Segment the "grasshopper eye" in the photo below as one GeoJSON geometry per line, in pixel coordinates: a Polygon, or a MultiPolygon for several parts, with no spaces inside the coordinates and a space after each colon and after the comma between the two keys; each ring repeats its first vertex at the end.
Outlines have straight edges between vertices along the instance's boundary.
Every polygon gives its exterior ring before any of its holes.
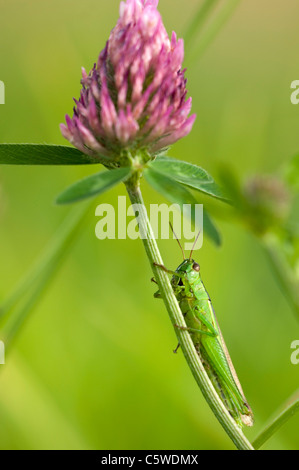
{"type": "Polygon", "coordinates": [[[192,267],[193,269],[194,270],[198,272],[200,271],[200,267],[198,263],[194,262],[192,267]]]}

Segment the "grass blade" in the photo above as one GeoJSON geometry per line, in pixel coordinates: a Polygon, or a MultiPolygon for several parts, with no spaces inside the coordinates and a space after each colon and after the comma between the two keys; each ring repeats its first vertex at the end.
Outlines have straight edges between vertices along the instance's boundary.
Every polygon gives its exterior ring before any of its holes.
{"type": "Polygon", "coordinates": [[[205,51],[231,16],[241,0],[227,0],[224,7],[222,9],[212,22],[210,26],[204,31],[200,39],[197,44],[191,52],[188,57],[188,61],[187,66],[202,56],[205,51]]]}
{"type": "Polygon", "coordinates": [[[282,408],[282,411],[277,412],[276,415],[266,427],[258,436],[253,443],[253,447],[258,450],[263,444],[272,437],[274,433],[278,431],[287,421],[299,411],[299,389],[284,405],[282,408]]]}
{"type": "Polygon", "coordinates": [[[185,32],[183,36],[184,38],[185,49],[188,50],[197,35],[200,31],[207,18],[208,18],[213,9],[220,0],[205,0],[199,8],[197,12],[192,19],[185,32]]]}
{"type": "Polygon", "coordinates": [[[60,265],[80,231],[86,216],[88,214],[90,205],[85,206],[71,212],[69,216],[60,228],[49,247],[41,258],[34,267],[20,283],[8,299],[4,301],[0,308],[0,319],[4,325],[1,330],[6,347],[6,351],[16,336],[22,325],[37,302],[56,272],[60,265]]]}
{"type": "Polygon", "coordinates": [[[277,282],[279,287],[289,304],[297,320],[299,320],[299,284],[297,279],[295,273],[287,261],[279,245],[279,242],[275,236],[265,235],[261,240],[261,244],[263,248],[272,269],[272,272],[277,282]]]}

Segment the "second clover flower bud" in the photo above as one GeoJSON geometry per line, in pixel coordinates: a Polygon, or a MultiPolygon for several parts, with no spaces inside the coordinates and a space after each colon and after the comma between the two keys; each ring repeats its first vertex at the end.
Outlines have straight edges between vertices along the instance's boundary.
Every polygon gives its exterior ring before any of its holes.
{"type": "Polygon", "coordinates": [[[170,41],[157,8],[158,0],[129,0],[120,3],[120,17],[96,63],[88,76],[83,68],[81,97],[75,103],[73,118],[66,116],[67,125],[61,124],[62,135],[81,151],[104,162],[107,167],[122,166],[122,160],[128,153],[133,157],[139,154],[144,154],[151,158],[190,132],[196,116],[189,116],[191,109],[191,98],[187,99],[186,81],[182,67],[184,52],[183,41],[173,33],[170,41]]]}

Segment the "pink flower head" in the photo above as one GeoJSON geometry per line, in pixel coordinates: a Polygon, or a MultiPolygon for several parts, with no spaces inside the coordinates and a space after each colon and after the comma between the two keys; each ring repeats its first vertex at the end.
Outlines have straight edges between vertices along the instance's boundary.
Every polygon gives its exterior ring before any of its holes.
{"type": "Polygon", "coordinates": [[[75,100],[74,114],[72,119],[66,115],[66,125],[61,124],[61,131],[64,137],[80,150],[92,156],[103,157],[116,161],[125,150],[129,150],[134,156],[143,148],[152,156],[188,134],[191,130],[196,116],[187,117],[191,110],[191,98],[187,99],[186,81],[182,67],[184,52],[183,39],[178,40],[174,31],[170,41],[157,8],[158,0],[128,0],[120,3],[120,16],[115,27],[111,32],[109,40],[88,76],[83,68],[82,89],[79,101],[75,100]]]}

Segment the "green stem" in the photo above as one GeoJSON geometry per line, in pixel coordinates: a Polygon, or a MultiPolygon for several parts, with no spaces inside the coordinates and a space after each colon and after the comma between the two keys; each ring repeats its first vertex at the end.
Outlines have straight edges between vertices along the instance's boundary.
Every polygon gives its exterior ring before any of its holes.
{"type": "Polygon", "coordinates": [[[283,411],[278,412],[275,417],[270,423],[258,436],[253,443],[254,448],[258,449],[276,432],[293,416],[299,411],[299,391],[297,391],[285,404],[282,408],[283,411]]]}
{"type": "Polygon", "coordinates": [[[267,235],[262,238],[262,245],[270,263],[273,269],[273,271],[282,292],[289,303],[295,315],[297,320],[299,320],[299,288],[298,283],[295,279],[292,271],[286,260],[282,254],[278,243],[276,237],[271,235],[267,235]]]}
{"type": "Polygon", "coordinates": [[[156,267],[155,264],[164,264],[160,253],[148,218],[146,209],[144,205],[139,183],[135,184],[130,181],[125,184],[131,201],[134,206],[135,214],[138,219],[140,233],[142,237],[144,246],[154,275],[157,282],[168,313],[184,355],[190,369],[205,398],[219,422],[239,450],[254,450],[252,446],[234,420],[229,414],[214,388],[207,375],[198,355],[188,332],[175,327],[175,325],[186,326],[185,322],[178,303],[173,291],[168,275],[162,270],[156,267]]]}

